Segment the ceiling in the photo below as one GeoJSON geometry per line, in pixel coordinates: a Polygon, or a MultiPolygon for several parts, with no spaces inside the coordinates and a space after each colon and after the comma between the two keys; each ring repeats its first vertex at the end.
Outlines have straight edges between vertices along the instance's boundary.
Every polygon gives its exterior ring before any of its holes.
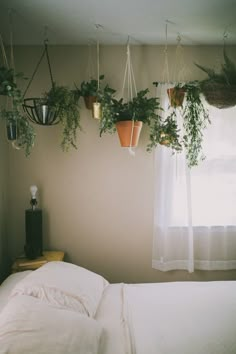
{"type": "Polygon", "coordinates": [[[10,33],[12,28],[14,45],[39,45],[43,43],[44,39],[48,38],[51,45],[71,45],[90,44],[98,41],[105,45],[116,45],[125,44],[129,36],[131,44],[147,44],[151,45],[176,44],[177,36],[180,35],[182,44],[189,45],[222,45],[225,33],[228,45],[236,45],[236,0],[115,0],[0,0],[0,31],[5,43],[9,44],[10,33]]]}

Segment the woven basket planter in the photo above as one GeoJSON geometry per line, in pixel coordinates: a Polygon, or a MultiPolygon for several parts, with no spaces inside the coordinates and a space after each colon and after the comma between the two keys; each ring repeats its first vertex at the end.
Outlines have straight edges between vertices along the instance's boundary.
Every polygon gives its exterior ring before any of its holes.
{"type": "Polygon", "coordinates": [[[236,105],[236,85],[229,85],[217,83],[204,83],[200,86],[207,102],[211,105],[217,108],[221,109],[228,108],[232,107],[236,105]]]}
{"type": "Polygon", "coordinates": [[[174,88],[167,89],[168,97],[169,95],[170,104],[171,106],[176,108],[177,107],[182,107],[185,94],[185,90],[182,88],[172,87],[174,88]]]}

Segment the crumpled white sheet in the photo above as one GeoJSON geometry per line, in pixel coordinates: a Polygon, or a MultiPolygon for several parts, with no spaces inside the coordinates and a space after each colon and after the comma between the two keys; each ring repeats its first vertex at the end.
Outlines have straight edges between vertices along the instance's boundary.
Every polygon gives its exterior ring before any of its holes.
{"type": "Polygon", "coordinates": [[[95,314],[104,290],[109,283],[101,276],[84,268],[65,262],[49,262],[31,273],[18,283],[12,291],[11,296],[13,297],[17,295],[26,295],[38,298],[55,307],[76,311],[89,316],[93,317],[95,314]]]}
{"type": "Polygon", "coordinates": [[[97,321],[73,311],[69,311],[52,307],[31,296],[19,295],[11,299],[1,312],[0,317],[0,354],[93,354],[97,354],[99,348],[99,344],[102,333],[102,325],[97,321]]]}

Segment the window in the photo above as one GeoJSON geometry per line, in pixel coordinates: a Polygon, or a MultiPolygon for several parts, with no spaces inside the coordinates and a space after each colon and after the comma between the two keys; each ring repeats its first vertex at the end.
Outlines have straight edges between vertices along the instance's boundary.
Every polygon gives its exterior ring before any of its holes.
{"type": "Polygon", "coordinates": [[[153,267],[161,270],[184,269],[191,271],[195,269],[217,270],[222,269],[236,269],[236,133],[236,107],[222,110],[209,106],[211,125],[205,130],[203,150],[206,156],[205,160],[196,167],[189,170],[186,166],[184,153],[174,155],[164,147],[157,147],[156,152],[156,162],[154,224],[153,259],[153,267]]]}

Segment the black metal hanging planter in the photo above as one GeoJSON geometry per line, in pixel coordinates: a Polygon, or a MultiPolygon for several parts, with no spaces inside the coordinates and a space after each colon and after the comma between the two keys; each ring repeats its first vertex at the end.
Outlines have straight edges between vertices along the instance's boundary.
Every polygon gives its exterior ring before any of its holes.
{"type": "MultiPolygon", "coordinates": [[[[59,123],[59,116],[58,118],[60,108],[56,107],[52,102],[48,102],[47,98],[25,98],[22,106],[28,117],[32,122],[41,125],[49,126],[50,125],[54,125],[59,123]]],[[[44,50],[37,65],[30,81],[24,93],[24,97],[29,87],[32,82],[41,62],[45,55],[46,55],[48,67],[49,67],[50,79],[51,79],[52,91],[54,88],[54,84],[50,62],[49,57],[47,45],[47,40],[44,43],[44,50]]]]}

